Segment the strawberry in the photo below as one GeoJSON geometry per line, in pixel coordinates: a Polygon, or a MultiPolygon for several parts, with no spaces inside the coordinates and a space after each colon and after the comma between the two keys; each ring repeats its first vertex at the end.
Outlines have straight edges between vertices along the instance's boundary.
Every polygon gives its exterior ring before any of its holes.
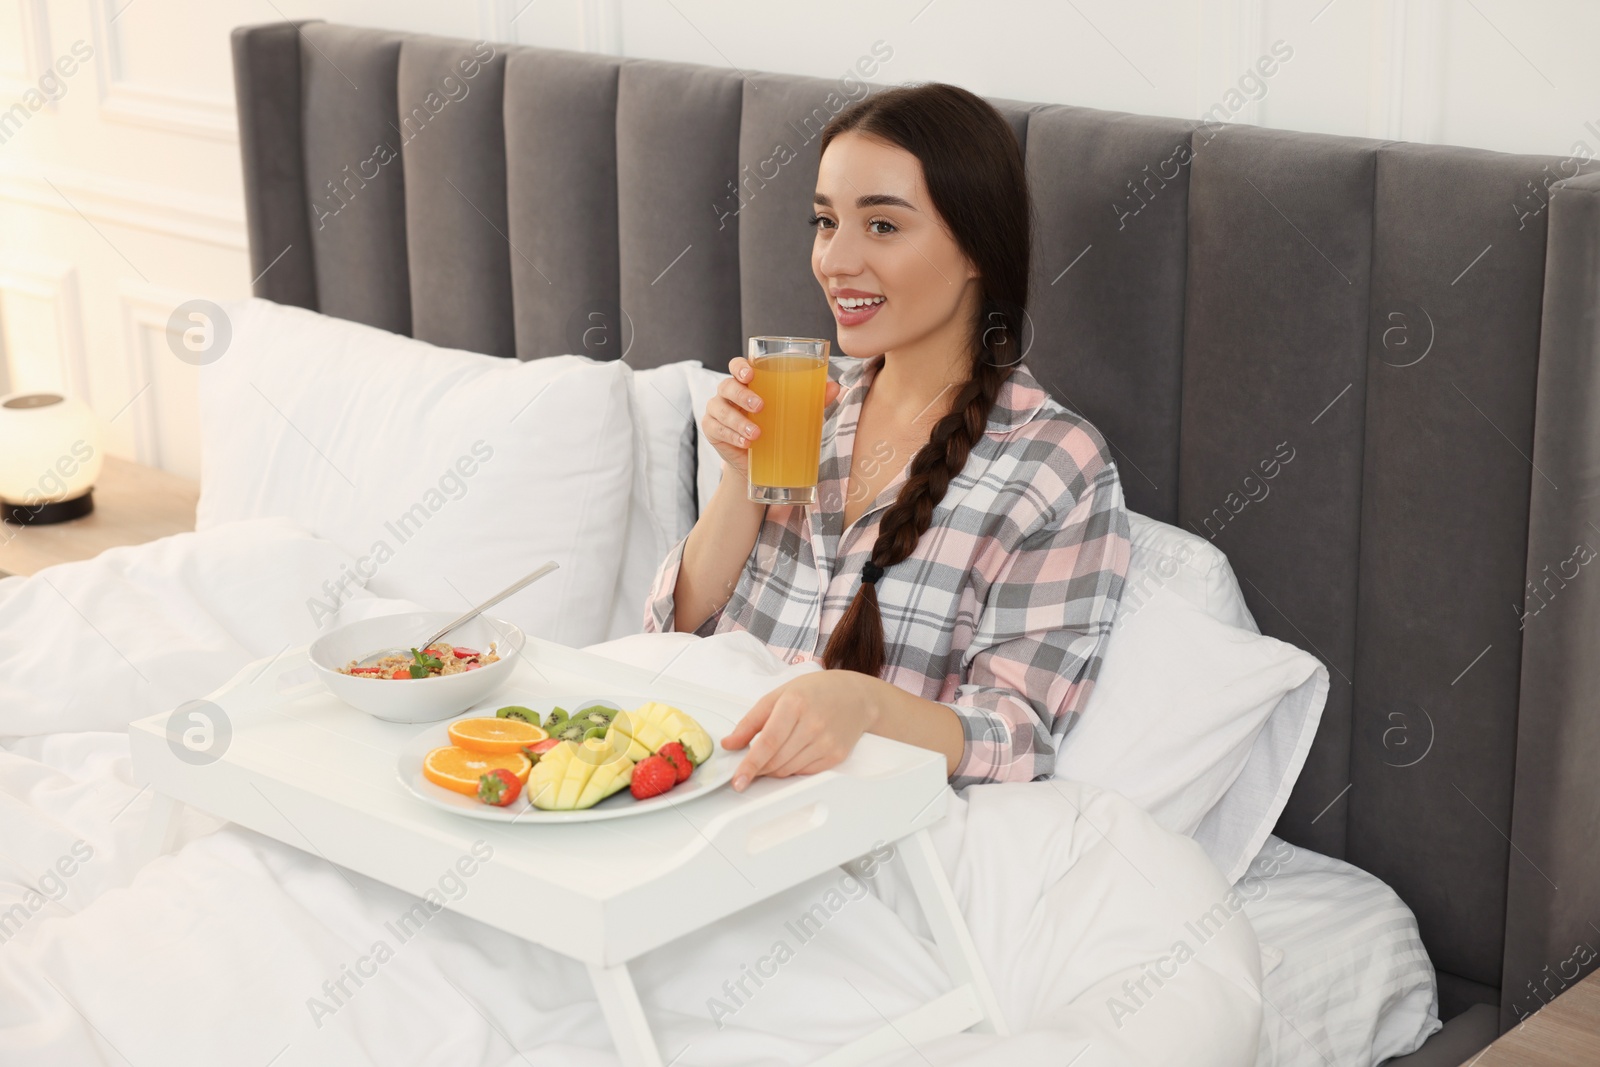
{"type": "Polygon", "coordinates": [[[495,806],[507,806],[516,798],[521,789],[522,782],[507,769],[497,768],[480,776],[477,796],[480,801],[495,806]]]}
{"type": "Polygon", "coordinates": [[[656,754],[669,760],[675,768],[677,782],[685,781],[690,775],[693,769],[693,764],[681,743],[677,741],[672,741],[662,745],[658,750],[656,754]]]}
{"type": "Polygon", "coordinates": [[[521,751],[536,765],[542,756],[553,748],[562,743],[560,738],[550,737],[530,745],[522,746],[521,751]]]}
{"type": "Polygon", "coordinates": [[[637,799],[645,799],[659,795],[671,789],[677,783],[677,772],[674,766],[666,757],[659,755],[649,755],[634,765],[630,787],[632,795],[637,799]]]}

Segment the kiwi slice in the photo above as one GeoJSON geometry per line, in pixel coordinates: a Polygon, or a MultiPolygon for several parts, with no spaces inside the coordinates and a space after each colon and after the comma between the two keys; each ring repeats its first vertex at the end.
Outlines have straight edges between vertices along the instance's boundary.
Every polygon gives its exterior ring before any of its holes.
{"type": "Polygon", "coordinates": [[[524,706],[512,705],[499,708],[496,713],[496,717],[501,718],[521,720],[537,727],[541,725],[540,717],[537,712],[524,706]]]}
{"type": "Polygon", "coordinates": [[[553,719],[545,726],[551,737],[581,742],[589,737],[603,737],[608,729],[618,709],[598,705],[582,709],[559,721],[553,719]]]}

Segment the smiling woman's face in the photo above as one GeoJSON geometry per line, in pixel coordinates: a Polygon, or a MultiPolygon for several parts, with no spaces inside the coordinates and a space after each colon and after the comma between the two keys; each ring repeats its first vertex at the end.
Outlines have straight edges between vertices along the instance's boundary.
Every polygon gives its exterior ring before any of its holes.
{"type": "Polygon", "coordinates": [[[859,359],[932,341],[958,351],[969,330],[978,297],[977,274],[932,204],[917,157],[903,149],[853,131],[836,136],[821,157],[814,208],[818,220],[812,255],[813,271],[837,319],[839,351],[859,359]]]}

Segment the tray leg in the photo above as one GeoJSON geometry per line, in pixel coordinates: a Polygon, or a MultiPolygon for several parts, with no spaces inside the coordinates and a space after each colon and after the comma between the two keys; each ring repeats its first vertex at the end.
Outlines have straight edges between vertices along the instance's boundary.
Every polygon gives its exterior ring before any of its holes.
{"type": "Polygon", "coordinates": [[[661,1055],[652,1035],[626,964],[622,963],[608,967],[589,963],[588,969],[616,1048],[624,1067],[662,1067],[661,1055]]]}
{"type": "Polygon", "coordinates": [[[968,929],[926,829],[922,829],[898,842],[896,850],[907,871],[913,889],[935,939],[947,971],[957,987],[969,984],[985,1018],[972,1027],[974,1031],[1008,1036],[1010,1032],[968,929]]]}
{"type": "Polygon", "coordinates": [[[142,867],[171,848],[179,828],[182,805],[171,796],[155,791],[134,854],[136,866],[142,867]]]}

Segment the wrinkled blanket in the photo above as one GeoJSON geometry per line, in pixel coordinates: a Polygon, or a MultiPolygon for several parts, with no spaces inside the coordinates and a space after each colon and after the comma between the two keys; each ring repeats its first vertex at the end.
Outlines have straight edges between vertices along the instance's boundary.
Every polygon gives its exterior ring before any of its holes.
{"type": "MultiPolygon", "coordinates": [[[[257,520],[164,539],[0,584],[0,1064],[512,1064],[617,1064],[585,967],[445,909],[402,940],[394,923],[417,898],[235,825],[186,808],[178,848],[141,867],[133,854],[152,795],[131,780],[125,724],[210,692],[248,663],[309,641],[319,632],[303,602],[351,561],[343,551],[282,520],[257,520]]],[[[911,1064],[1234,1065],[1255,1063],[1261,1022],[1259,947],[1240,900],[1194,842],[1166,831],[1118,794],[1063,781],[969,788],[931,835],[1013,1031],[1008,1038],[968,1032],[906,1050],[884,1062],[911,1064]]],[[[631,970],[665,1060],[684,1065],[800,1064],[816,1058],[950,988],[914,899],[888,847],[835,870],[635,960],[631,970]]],[[[777,662],[749,635],[640,635],[589,648],[597,653],[756,696],[804,669],[777,662]]],[[[345,603],[343,619],[413,607],[358,594],[345,603]]]]}

